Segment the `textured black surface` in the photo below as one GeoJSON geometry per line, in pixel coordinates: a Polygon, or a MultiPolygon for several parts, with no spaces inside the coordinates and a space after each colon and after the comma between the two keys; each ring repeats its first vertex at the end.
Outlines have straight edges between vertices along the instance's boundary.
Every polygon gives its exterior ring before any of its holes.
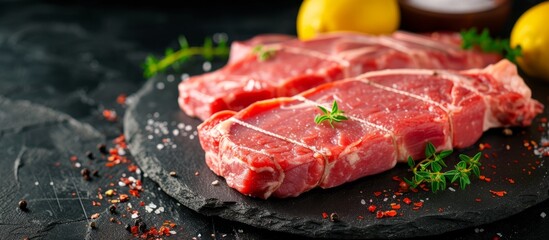
{"type": "MultiPolygon", "coordinates": [[[[158,185],[142,174],[129,173],[127,167],[135,161],[129,155],[130,163],[107,168],[95,145],[102,142],[113,147],[111,140],[121,133],[123,126],[122,121],[108,122],[101,115],[102,109],[114,109],[122,119],[125,108],[114,101],[120,93],[132,94],[144,84],[139,65],[148,53],[162,54],[166,47],[176,47],[176,38],[183,33],[193,45],[201,44],[204,38],[218,32],[228,33],[229,40],[244,39],[263,32],[295,33],[294,24],[298,2],[289,0],[277,5],[262,6],[258,1],[247,1],[254,4],[237,5],[232,2],[180,1],[176,3],[162,0],[144,3],[101,1],[0,1],[0,179],[0,239],[133,239],[123,226],[132,221],[129,216],[115,215],[121,224],[109,222],[106,199],[99,201],[97,194],[99,189],[113,188],[126,193],[127,188],[116,185],[123,174],[143,180],[143,190],[140,198],[131,197],[129,203],[138,210],[146,225],[158,227],[167,219],[177,224],[176,234],[166,239],[308,239],[302,236],[270,232],[233,221],[203,215],[180,205],[175,199],[167,195],[158,185]],[[83,166],[99,172],[99,177],[93,177],[91,182],[83,181],[79,174],[83,166]],[[154,203],[165,208],[163,213],[149,213],[138,205],[142,201],[146,204],[154,203]],[[100,213],[95,230],[90,230],[88,222],[94,213],[100,213]],[[29,212],[22,212],[16,206],[21,198],[27,199],[29,212]],[[92,151],[98,159],[93,161],[86,160],[85,151],[92,151]],[[68,158],[76,154],[82,167],[77,167],[68,158]],[[93,201],[102,202],[102,206],[93,206],[93,201]]],[[[497,236],[515,239],[545,239],[549,234],[549,223],[542,213],[549,213],[549,202],[545,201],[518,214],[493,223],[434,236],[427,239],[490,239],[497,236]]],[[[214,177],[207,170],[198,175],[208,184],[214,177]]],[[[185,70],[191,75],[202,71],[200,66],[185,70]]],[[[535,0],[515,2],[530,6],[535,0]]],[[[364,192],[364,199],[372,198],[372,194],[364,192]]],[[[128,207],[126,203],[118,205],[120,210],[128,207]]],[[[222,184],[211,190],[220,191],[222,184]]],[[[165,90],[173,90],[166,82],[165,90]]],[[[328,213],[337,210],[325,207],[328,213]]],[[[361,214],[368,216],[362,206],[361,214]]],[[[177,75],[173,83],[180,81],[177,75]]],[[[287,207],[296,209],[292,203],[287,207]]]]}
{"type": "MultiPolygon", "coordinates": [[[[318,237],[377,238],[411,237],[435,234],[483,224],[510,216],[547,199],[549,195],[548,166],[535,162],[545,160],[523,146],[523,141],[540,142],[543,132],[538,131],[539,116],[531,127],[513,129],[514,136],[505,136],[501,128],[486,132],[477,144],[470,149],[459,151],[472,156],[477,152],[479,143],[488,143],[493,147],[482,151],[490,157],[482,159],[485,168],[481,173],[492,180],[487,182],[476,179],[470,188],[453,192],[449,190],[436,194],[429,192],[407,193],[402,196],[393,196],[398,187],[398,181],[393,180],[392,176],[410,177],[405,164],[399,165],[393,170],[353,182],[337,188],[325,190],[315,189],[296,198],[260,200],[244,196],[226,186],[223,179],[216,176],[208,169],[204,161],[204,154],[195,135],[199,120],[190,118],[180,111],[177,105],[177,81],[168,81],[175,77],[162,75],[150,81],[132,100],[132,104],[126,113],[125,127],[131,150],[142,168],[172,196],[187,206],[207,215],[215,215],[271,230],[318,237]],[[371,200],[379,209],[390,210],[390,203],[401,203],[400,217],[376,219],[375,214],[367,212],[371,200]],[[399,202],[406,196],[414,202],[424,200],[424,206],[419,210],[412,210],[413,206],[399,202]],[[341,221],[333,222],[322,218],[322,212],[338,214],[341,221]],[[494,197],[490,190],[508,192],[503,198],[494,197]],[[388,195],[374,196],[375,191],[387,191],[388,195]],[[167,174],[174,170],[181,177],[173,178],[167,174]],[[220,182],[216,187],[211,183],[216,180],[220,182]],[[522,168],[527,168],[530,174],[524,172],[522,168]],[[511,184],[508,179],[512,179],[515,183],[511,184]],[[190,136],[181,136],[186,132],[190,136]],[[171,144],[162,144],[168,140],[171,144]],[[195,176],[195,171],[201,175],[195,176]],[[362,200],[368,203],[363,205],[362,200]]],[[[540,82],[531,81],[538,98],[548,105],[547,94],[549,87],[540,82]]],[[[201,69],[200,63],[189,64],[190,69],[201,69]]],[[[548,117],[546,110],[540,117],[548,117]]]]}

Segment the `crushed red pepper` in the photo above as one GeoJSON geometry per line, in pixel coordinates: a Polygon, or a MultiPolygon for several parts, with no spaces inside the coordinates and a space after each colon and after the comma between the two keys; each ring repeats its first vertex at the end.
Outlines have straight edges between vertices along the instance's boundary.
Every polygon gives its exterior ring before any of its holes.
{"type": "Polygon", "coordinates": [[[499,191],[489,190],[491,194],[492,193],[494,196],[503,197],[508,193],[505,191],[499,191]]]}

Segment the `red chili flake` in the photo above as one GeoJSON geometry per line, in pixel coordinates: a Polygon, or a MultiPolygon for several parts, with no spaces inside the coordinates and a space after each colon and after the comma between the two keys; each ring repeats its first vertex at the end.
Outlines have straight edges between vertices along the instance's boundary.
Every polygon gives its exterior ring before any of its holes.
{"type": "Polygon", "coordinates": [[[483,180],[481,181],[485,180],[486,177],[484,175],[480,175],[479,178],[479,180],[483,180]]]}
{"type": "Polygon", "coordinates": [[[548,122],[548,118],[544,117],[543,116],[540,120],[541,123],[547,123],[548,122]]]}
{"type": "Polygon", "coordinates": [[[401,208],[401,205],[400,204],[392,203],[390,204],[392,209],[395,210],[397,210],[401,208]]]}
{"type": "Polygon", "coordinates": [[[363,220],[364,218],[362,215],[358,215],[357,218],[357,220],[363,220]]]}
{"type": "Polygon", "coordinates": [[[380,219],[384,217],[384,213],[381,211],[377,211],[376,214],[376,218],[380,219]]]}
{"type": "Polygon", "coordinates": [[[70,161],[77,161],[78,159],[78,157],[74,155],[73,155],[71,156],[70,157],[70,161]]]}
{"type": "Polygon", "coordinates": [[[120,202],[125,202],[129,200],[129,196],[126,194],[120,194],[119,198],[120,202]]]}
{"type": "Polygon", "coordinates": [[[412,204],[416,207],[422,207],[423,206],[423,202],[419,201],[421,202],[415,202],[412,204]]]}
{"type": "Polygon", "coordinates": [[[403,190],[407,190],[409,189],[409,185],[405,182],[404,181],[400,181],[399,186],[400,189],[403,190]]]}
{"type": "Polygon", "coordinates": [[[479,145],[479,150],[481,151],[485,149],[490,149],[491,147],[492,146],[488,143],[482,143],[480,144],[479,145]]]}
{"type": "Polygon", "coordinates": [[[393,175],[392,180],[399,182],[402,181],[400,177],[398,176],[394,176],[393,175]]]}
{"type": "Polygon", "coordinates": [[[329,215],[327,214],[329,213],[323,212],[322,214],[322,218],[325,219],[327,219],[329,215]]]}
{"type": "Polygon", "coordinates": [[[131,229],[131,233],[133,234],[137,234],[138,232],[138,226],[132,226],[131,229]]]}
{"type": "Polygon", "coordinates": [[[368,207],[368,211],[372,213],[374,213],[376,211],[377,207],[375,205],[371,205],[368,207]]]}
{"type": "Polygon", "coordinates": [[[475,201],[477,202],[481,202],[482,201],[481,198],[476,198],[475,201]]]}
{"type": "Polygon", "coordinates": [[[407,197],[406,196],[403,200],[404,203],[408,205],[411,204],[412,201],[407,197]]]}
{"type": "Polygon", "coordinates": [[[439,208],[438,211],[440,213],[444,212],[444,209],[443,208],[439,208]]]}
{"type": "Polygon", "coordinates": [[[381,195],[383,193],[379,191],[375,191],[377,192],[374,192],[374,195],[377,197],[381,195]]]}
{"type": "Polygon", "coordinates": [[[383,214],[384,216],[393,217],[397,215],[397,211],[393,210],[388,210],[390,211],[385,211],[383,214]]]}
{"type": "Polygon", "coordinates": [[[490,192],[491,193],[496,196],[501,197],[505,196],[507,193],[506,191],[499,191],[489,190],[490,192]]]}
{"type": "Polygon", "coordinates": [[[508,183],[514,184],[515,183],[514,179],[510,178],[506,179],[510,182],[508,183]]]}
{"type": "Polygon", "coordinates": [[[128,171],[133,173],[134,171],[135,173],[138,168],[137,165],[133,164],[132,164],[128,166],[128,171]]]}
{"type": "Polygon", "coordinates": [[[124,93],[122,93],[118,95],[116,99],[116,102],[121,105],[125,105],[127,97],[128,96],[124,93]]]}
{"type": "Polygon", "coordinates": [[[104,109],[102,113],[104,118],[108,121],[113,122],[115,122],[117,119],[117,115],[115,111],[113,110],[104,109]]]}
{"type": "Polygon", "coordinates": [[[139,198],[140,197],[139,192],[139,191],[134,189],[130,189],[129,192],[131,195],[139,198]]]}
{"type": "Polygon", "coordinates": [[[145,203],[142,201],[138,204],[143,207],[144,205],[145,207],[145,203]]]}
{"type": "Polygon", "coordinates": [[[484,158],[489,159],[489,155],[486,153],[483,154],[484,158]]]}

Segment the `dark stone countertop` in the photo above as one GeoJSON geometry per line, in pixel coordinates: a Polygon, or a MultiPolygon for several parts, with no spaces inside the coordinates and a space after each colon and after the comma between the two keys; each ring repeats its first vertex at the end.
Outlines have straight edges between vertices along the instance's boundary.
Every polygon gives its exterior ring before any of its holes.
{"type": "MultiPolygon", "coordinates": [[[[227,33],[229,40],[245,39],[260,33],[270,32],[295,34],[294,25],[299,2],[285,1],[269,6],[251,1],[240,1],[236,4],[197,1],[175,4],[164,1],[149,3],[72,2],[54,1],[0,1],[0,175],[3,181],[0,187],[0,239],[127,239],[135,236],[124,229],[126,224],[133,224],[132,215],[138,215],[149,228],[154,227],[158,229],[164,224],[177,233],[166,239],[303,239],[303,237],[282,233],[273,233],[216,217],[203,216],[183,206],[163,192],[159,186],[133,167],[135,163],[127,150],[124,156],[128,159],[111,167],[105,166],[110,161],[96,148],[99,143],[115,148],[113,141],[123,132],[122,119],[126,106],[116,102],[118,95],[135,93],[145,82],[139,65],[149,53],[160,55],[167,46],[176,47],[176,38],[184,34],[192,45],[201,44],[204,38],[219,32],[227,33]],[[141,181],[142,191],[137,191],[138,197],[130,195],[130,201],[118,204],[114,215],[108,212],[109,201],[129,192],[130,187],[120,183],[127,179],[131,182],[141,181]],[[84,180],[80,173],[83,168],[99,171],[88,181],[84,180]],[[116,111],[117,121],[108,121],[102,116],[105,109],[116,111]],[[18,210],[18,201],[26,199],[29,207],[26,211],[18,210]],[[115,190],[119,194],[110,198],[104,195],[109,188],[115,190]],[[85,156],[88,151],[93,152],[94,161],[85,156]],[[89,227],[93,221],[97,228],[89,227]]],[[[549,202],[546,201],[509,218],[489,224],[460,230],[428,238],[459,239],[545,239],[549,234],[549,220],[543,216],[549,212],[549,202]]],[[[524,1],[514,9],[514,17],[537,1],[524,1]]]]}

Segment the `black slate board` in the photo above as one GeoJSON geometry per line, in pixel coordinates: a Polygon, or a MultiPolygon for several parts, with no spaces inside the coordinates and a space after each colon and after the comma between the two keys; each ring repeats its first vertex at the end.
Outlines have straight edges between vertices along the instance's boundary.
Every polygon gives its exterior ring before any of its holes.
{"type": "MultiPolygon", "coordinates": [[[[485,133],[478,143],[489,143],[492,147],[483,151],[487,156],[482,159],[484,167],[482,174],[491,179],[490,183],[476,179],[469,188],[460,191],[458,186],[452,186],[456,191],[448,190],[435,194],[430,192],[408,193],[397,197],[392,193],[399,188],[393,177],[410,177],[404,163],[384,173],[364,178],[340,187],[325,190],[315,189],[296,198],[260,200],[244,196],[229,188],[222,179],[211,172],[204,163],[204,153],[200,146],[195,132],[200,120],[186,116],[177,106],[177,86],[181,76],[161,75],[152,79],[134,96],[125,118],[125,131],[132,153],[144,171],[170,195],[188,207],[206,215],[214,215],[271,230],[316,237],[353,238],[396,238],[432,235],[487,223],[508,217],[547,199],[549,195],[549,173],[544,162],[548,158],[535,155],[533,150],[524,146],[524,141],[540,143],[542,137],[547,137],[547,128],[540,131],[540,117],[548,117],[547,110],[528,128],[512,128],[513,136],[506,136],[501,129],[494,129],[485,133]],[[376,219],[375,214],[368,212],[367,207],[372,203],[382,210],[390,210],[390,203],[401,203],[398,217],[376,219]],[[413,206],[400,202],[406,196],[414,202],[424,202],[420,210],[412,210],[413,206]],[[332,222],[322,217],[322,212],[338,214],[340,221],[332,222]],[[505,197],[497,197],[489,191],[507,191],[505,197]],[[169,177],[170,171],[175,171],[178,177],[169,177]],[[383,192],[379,197],[373,194],[379,191],[383,192]],[[213,181],[219,181],[219,185],[213,186],[213,181]]],[[[536,98],[548,107],[549,85],[538,81],[529,81],[536,98]]],[[[474,154],[479,150],[476,145],[470,148],[458,151],[448,159],[451,165],[458,153],[474,154]]],[[[188,65],[189,74],[198,74],[202,63],[194,62],[188,65]]],[[[217,63],[214,68],[222,64],[217,63]]]]}

